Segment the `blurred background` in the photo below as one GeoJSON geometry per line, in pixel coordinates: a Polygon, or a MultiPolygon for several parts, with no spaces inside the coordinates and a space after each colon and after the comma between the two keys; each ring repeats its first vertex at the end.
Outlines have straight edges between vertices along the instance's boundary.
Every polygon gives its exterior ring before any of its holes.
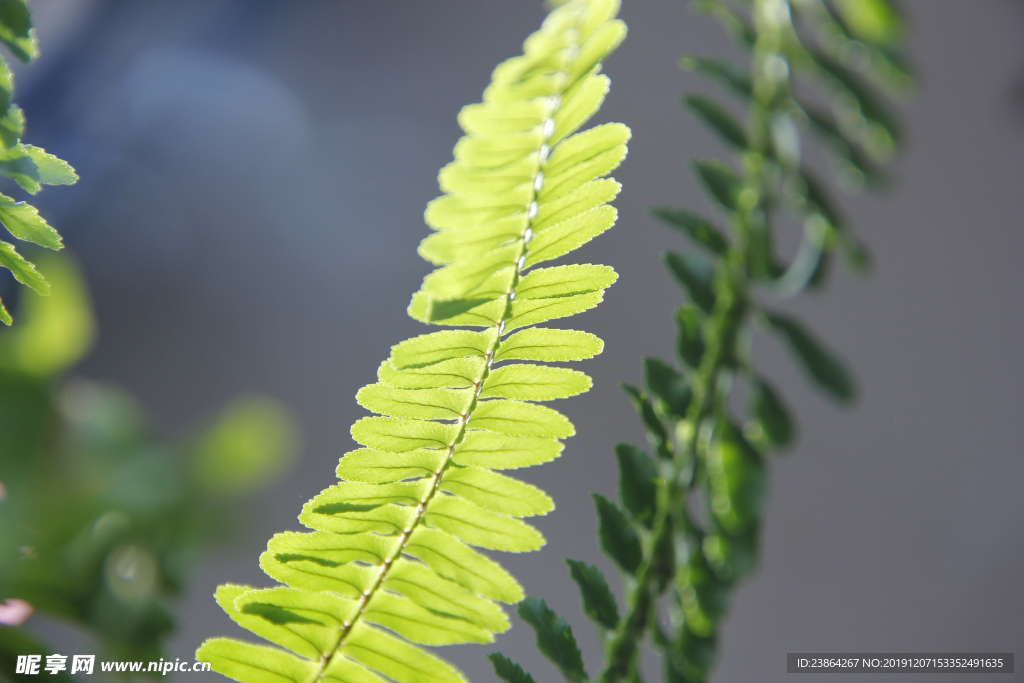
{"type": "MultiPolygon", "coordinates": [[[[295,528],[302,503],[333,482],[337,459],[352,447],[348,426],[364,413],[352,399],[395,343],[425,330],[403,313],[428,266],[416,254],[425,203],[438,194],[435,172],[450,159],[459,107],[478,100],[494,65],[515,53],[544,15],[540,3],[485,0],[176,0],[37,0],[34,9],[42,51],[40,62],[18,72],[18,99],[30,122],[25,139],[71,162],[82,178],[75,187],[50,189],[35,201],[77,256],[94,297],[99,343],[74,374],[123,386],[150,413],[156,433],[172,438],[192,432],[238,394],[268,393],[293,411],[305,444],[298,463],[245,508],[244,523],[191,565],[170,655],[188,660],[206,636],[241,633],[211,599],[217,583],[271,584],[256,562],[272,533],[295,528]]],[[[846,198],[850,221],[874,253],[875,271],[861,282],[838,272],[826,293],[800,298],[790,306],[856,369],[862,396],[853,410],[841,410],[809,388],[772,339],[757,344],[758,362],[784,393],[800,421],[799,445],[774,461],[762,564],[755,578],[739,591],[724,633],[718,681],[784,680],[786,651],[1024,652],[1024,469],[1019,428],[1024,421],[1021,200],[1024,190],[1024,3],[1013,0],[906,0],[912,55],[921,90],[903,111],[910,149],[896,164],[897,185],[888,195],[846,198]]],[[[622,11],[631,35],[606,66],[613,88],[597,121],[623,121],[634,129],[628,160],[614,175],[624,184],[617,227],[579,253],[582,260],[613,265],[622,276],[601,306],[574,324],[606,339],[605,354],[581,367],[595,378],[595,389],[560,406],[579,428],[560,460],[524,475],[554,495],[558,509],[537,523],[550,541],[543,552],[500,559],[534,593],[571,621],[593,671],[601,660],[562,559],[571,556],[612,570],[598,549],[590,492],[615,493],[614,442],[645,443],[641,428],[618,382],[639,383],[641,355],[670,356],[674,330],[670,315],[683,296],[658,264],[660,249],[682,247],[681,239],[649,217],[652,204],[707,208],[687,162],[726,153],[678,104],[681,93],[708,87],[676,66],[683,53],[730,54],[731,44],[712,19],[692,14],[684,1],[626,0],[622,11]]],[[[459,646],[442,651],[475,681],[494,680],[484,653],[499,649],[546,681],[556,675],[535,651],[530,629],[517,627],[491,647],[459,646]]],[[[34,617],[26,624],[61,653],[85,641],[61,624],[34,617]]]]}

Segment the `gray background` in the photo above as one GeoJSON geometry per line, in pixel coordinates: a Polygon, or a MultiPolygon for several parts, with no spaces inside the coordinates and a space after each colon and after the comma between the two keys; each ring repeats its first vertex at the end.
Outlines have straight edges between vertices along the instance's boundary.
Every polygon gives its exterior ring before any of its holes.
{"type": "MultiPolygon", "coordinates": [[[[20,76],[19,91],[31,125],[30,140],[69,158],[84,178],[76,188],[49,190],[41,200],[85,265],[97,303],[102,341],[79,372],[119,383],[140,397],[169,435],[188,429],[238,392],[265,391],[287,402],[304,426],[304,458],[254,507],[245,534],[197,565],[173,651],[185,660],[208,635],[241,634],[211,599],[218,582],[268,583],[256,560],[273,532],[296,528],[301,503],[332,482],[336,459],[351,447],[348,426],[363,414],[351,397],[368,381],[391,344],[423,331],[403,310],[429,267],[416,256],[425,202],[437,195],[435,172],[450,159],[459,107],[478,99],[494,64],[513,54],[543,15],[538,2],[179,0],[168,2],[37,1],[44,59],[20,76]]],[[[804,297],[790,306],[855,367],[863,393],[855,408],[843,411],[808,387],[772,339],[757,344],[758,361],[800,417],[800,446],[774,462],[761,571],[739,591],[723,634],[718,681],[783,681],[788,651],[1012,651],[1024,642],[1024,463],[1020,456],[1022,414],[1021,209],[1024,170],[1024,4],[1007,0],[920,0],[906,3],[922,89],[904,111],[911,144],[895,168],[901,182],[888,196],[846,200],[850,220],[873,250],[877,269],[862,282],[840,273],[826,293],[804,297]]],[[[673,204],[703,210],[706,204],[687,169],[689,159],[725,153],[677,104],[680,93],[707,85],[675,67],[681,53],[729,53],[729,44],[713,20],[692,15],[680,1],[630,0],[622,11],[631,35],[606,66],[614,87],[597,121],[619,120],[634,128],[629,159],[615,175],[624,185],[617,228],[579,252],[578,259],[613,265],[622,276],[601,307],[571,323],[606,339],[606,353],[582,367],[596,379],[592,392],[559,405],[579,427],[562,459],[526,474],[556,497],[557,511],[537,523],[550,541],[541,553],[500,558],[532,594],[543,596],[573,624],[593,672],[599,661],[597,645],[561,559],[567,555],[611,568],[598,551],[590,492],[615,493],[613,443],[644,439],[618,381],[638,382],[641,354],[670,355],[673,310],[682,297],[657,262],[660,249],[682,247],[682,239],[648,217],[650,205],[673,204]]],[[[477,682],[494,679],[483,654],[498,648],[548,682],[557,675],[534,651],[531,632],[520,624],[491,647],[461,646],[442,651],[477,682]]]]}

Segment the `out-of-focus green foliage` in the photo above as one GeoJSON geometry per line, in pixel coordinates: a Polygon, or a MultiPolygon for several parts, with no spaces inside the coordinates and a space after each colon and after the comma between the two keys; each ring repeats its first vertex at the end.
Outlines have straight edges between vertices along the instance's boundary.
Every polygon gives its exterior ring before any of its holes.
{"type": "MultiPolygon", "coordinates": [[[[162,656],[162,640],[174,628],[169,601],[181,591],[198,550],[205,542],[223,541],[236,522],[238,495],[256,490],[282,467],[295,450],[294,429],[286,412],[270,399],[243,397],[193,435],[173,443],[157,437],[140,406],[131,396],[113,387],[82,379],[65,379],[63,374],[89,350],[95,332],[88,297],[75,265],[65,257],[51,256],[40,261],[40,271],[57,286],[52,296],[24,294],[19,325],[0,334],[0,598],[0,602],[24,601],[38,613],[77,625],[105,648],[110,660],[156,660],[162,656]]],[[[4,625],[0,629],[0,677],[17,680],[12,668],[16,655],[45,650],[22,629],[4,625]]]]}
{"type": "MultiPolygon", "coordinates": [[[[496,67],[482,103],[463,107],[458,120],[465,133],[454,148],[455,159],[438,174],[443,195],[428,204],[424,219],[435,232],[422,241],[419,253],[438,268],[426,277],[407,310],[413,318],[436,326],[480,328],[433,332],[397,344],[378,370],[379,382],[360,389],[356,400],[375,415],[355,422],[351,435],[363,448],[344,455],[336,473],[343,480],[309,501],[298,519],[313,532],[277,534],[261,558],[261,568],[282,585],[267,590],[229,584],[219,588],[216,600],[237,624],[281,647],[256,645],[225,638],[207,640],[196,655],[219,672],[244,683],[294,681],[441,683],[464,680],[456,668],[417,646],[491,641],[510,624],[499,604],[520,602],[523,588],[501,566],[475,548],[516,552],[533,551],[545,544],[540,532],[521,518],[546,514],[555,506],[538,488],[498,472],[548,462],[561,454],[562,440],[576,431],[562,413],[536,404],[587,392],[592,381],[582,372],[538,363],[581,360],[599,354],[604,343],[589,333],[537,326],[596,307],[617,276],[611,267],[587,264],[534,268],[565,256],[613,226],[619,184],[606,176],[625,158],[629,129],[613,122],[578,132],[600,107],[610,84],[601,63],[626,35],[616,0],[572,0],[560,4],[524,43],[524,53],[496,67]]],[[[562,628],[538,605],[524,617],[556,630],[562,628]]],[[[566,660],[578,678],[583,665],[566,660]]],[[[568,640],[556,652],[571,655],[568,640]]]]}
{"type": "MultiPolygon", "coordinates": [[[[37,147],[20,143],[26,126],[23,111],[13,101],[14,88],[13,75],[6,61],[0,56],[0,163],[0,174],[12,180],[26,192],[36,195],[44,185],[67,185],[75,183],[78,177],[69,164],[37,147]]],[[[57,251],[63,247],[60,235],[41,217],[33,206],[0,194],[0,221],[13,238],[57,251]]],[[[31,61],[39,54],[26,0],[1,0],[0,5],[0,40],[16,58],[26,63],[31,61]]],[[[40,294],[49,294],[50,284],[43,275],[8,242],[0,240],[0,266],[9,270],[18,281],[40,294]]],[[[13,319],[0,301],[0,321],[10,326],[13,319]]]]}
{"type": "MultiPolygon", "coordinates": [[[[663,680],[669,683],[705,683],[716,662],[720,625],[736,586],[756,568],[769,455],[793,442],[795,426],[780,397],[753,364],[753,341],[757,333],[773,335],[790,350],[809,380],[841,403],[854,399],[855,386],[843,363],[795,318],[767,309],[762,299],[783,299],[824,284],[833,255],[840,252],[855,269],[865,266],[866,254],[844,221],[829,191],[806,163],[804,130],[810,130],[826,145],[837,183],[848,192],[885,184],[881,166],[892,157],[904,135],[886,97],[903,93],[912,82],[899,49],[903,21],[888,0],[696,0],[695,6],[716,16],[749,56],[749,65],[711,57],[685,57],[682,64],[717,81],[735,100],[730,107],[703,95],[687,95],[683,103],[736,156],[734,165],[711,159],[694,163],[695,175],[725,222],[721,223],[678,208],[658,208],[654,213],[692,243],[688,251],[665,254],[665,264],[687,296],[676,315],[678,364],[650,358],[644,360],[644,390],[626,387],[647,432],[652,454],[626,444],[617,445],[621,505],[596,495],[601,546],[623,572],[626,604],[621,617],[603,574],[595,567],[570,561],[571,576],[580,588],[584,610],[595,624],[606,653],[600,682],[641,681],[640,662],[645,646],[654,647],[663,660],[663,680]],[[796,225],[802,242],[787,264],[775,251],[775,237],[788,223],[796,225]],[[736,411],[731,396],[738,385],[749,398],[747,410],[736,411]]],[[[539,601],[529,607],[540,648],[570,682],[585,680],[574,639],[566,623],[539,601]]],[[[528,683],[534,679],[503,657],[492,656],[498,676],[509,683],[528,683]]]]}

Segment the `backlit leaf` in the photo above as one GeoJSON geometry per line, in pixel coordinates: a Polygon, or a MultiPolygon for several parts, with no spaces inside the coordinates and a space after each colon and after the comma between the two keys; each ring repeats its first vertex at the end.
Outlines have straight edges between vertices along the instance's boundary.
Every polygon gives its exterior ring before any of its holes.
{"type": "Polygon", "coordinates": [[[593,334],[572,330],[531,328],[515,333],[504,340],[495,356],[496,360],[566,361],[584,360],[598,355],[603,349],[603,342],[593,334]]]}

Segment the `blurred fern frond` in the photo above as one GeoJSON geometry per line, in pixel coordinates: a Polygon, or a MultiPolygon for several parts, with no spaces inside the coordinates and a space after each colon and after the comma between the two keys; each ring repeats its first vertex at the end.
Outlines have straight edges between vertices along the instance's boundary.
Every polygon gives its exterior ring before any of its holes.
{"type": "Polygon", "coordinates": [[[264,488],[294,453],[295,429],[285,408],[265,397],[241,397],[189,437],[178,440],[160,439],[141,405],[128,393],[104,383],[65,376],[89,352],[96,334],[88,290],[75,263],[63,253],[40,255],[39,270],[55,285],[52,295],[43,297],[27,291],[19,306],[19,325],[0,331],[0,571],[0,680],[16,682],[28,679],[15,668],[19,655],[50,655],[49,647],[30,635],[36,615],[58,621],[93,637],[105,656],[118,660],[155,660],[168,655],[164,647],[174,627],[172,600],[182,592],[199,548],[229,543],[244,513],[239,500],[264,488]]]}
{"type": "MultiPolygon", "coordinates": [[[[809,380],[841,403],[853,400],[857,388],[844,363],[797,320],[768,304],[824,285],[834,256],[841,255],[856,269],[866,266],[867,254],[843,218],[827,184],[818,178],[807,130],[822,143],[837,185],[848,192],[885,185],[884,167],[905,137],[889,100],[906,92],[913,81],[899,46],[904,24],[890,0],[695,0],[694,6],[715,16],[747,56],[746,64],[707,55],[684,57],[681,64],[718,82],[735,101],[725,103],[698,93],[683,97],[683,104],[723,145],[735,161],[697,160],[694,173],[721,221],[671,206],[655,209],[654,214],[689,241],[687,250],[664,253],[664,263],[685,294],[677,312],[676,362],[644,358],[644,389],[625,387],[648,435],[650,452],[625,443],[614,448],[620,472],[619,503],[595,495],[602,548],[622,572],[626,603],[621,613],[600,569],[569,560],[570,574],[580,589],[584,612],[595,624],[605,651],[600,683],[642,680],[641,657],[648,646],[660,655],[664,682],[706,683],[714,670],[721,626],[735,590],[757,565],[770,454],[793,443],[796,426],[778,393],[755,365],[753,345],[760,333],[774,335],[790,350],[809,380]],[[775,246],[780,231],[792,229],[801,243],[787,260],[775,246]],[[746,409],[736,409],[735,387],[750,398],[746,409]]],[[[540,599],[522,602],[519,615],[536,630],[538,646],[570,682],[587,680],[572,630],[540,599]]],[[[491,655],[498,677],[509,683],[532,683],[532,677],[500,654],[491,655]]]]}
{"type": "MultiPolygon", "coordinates": [[[[25,192],[36,194],[46,185],[71,185],[79,178],[69,164],[40,148],[20,142],[25,130],[25,114],[14,102],[14,79],[7,62],[0,56],[0,173],[15,182],[25,192]]],[[[31,204],[0,194],[0,222],[11,236],[18,240],[54,250],[63,248],[61,236],[46,221],[31,204]]],[[[0,40],[15,57],[26,64],[39,54],[26,0],[5,0],[0,5],[0,40]]],[[[0,267],[8,269],[19,282],[44,295],[49,293],[50,285],[34,265],[17,251],[14,244],[0,239],[0,267]]],[[[10,326],[12,319],[4,304],[0,301],[0,321],[10,326]]]]}

